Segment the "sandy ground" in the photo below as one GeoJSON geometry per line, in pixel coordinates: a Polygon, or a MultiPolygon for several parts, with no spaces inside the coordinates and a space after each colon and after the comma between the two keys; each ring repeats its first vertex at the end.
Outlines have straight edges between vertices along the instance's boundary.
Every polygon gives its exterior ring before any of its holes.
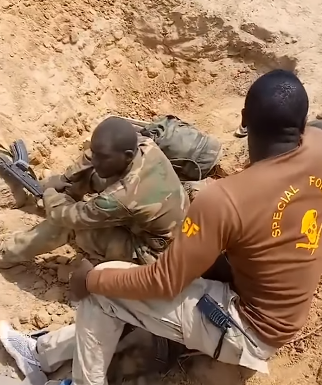
{"type": "MultiPolygon", "coordinates": [[[[201,130],[216,134],[224,144],[223,166],[230,172],[244,162],[247,151],[245,140],[235,139],[232,134],[239,122],[243,99],[251,82],[260,74],[271,68],[283,68],[297,71],[308,90],[311,102],[310,116],[314,117],[320,110],[322,99],[322,87],[318,80],[322,76],[321,19],[322,0],[308,0],[304,6],[299,0],[262,2],[258,0],[238,1],[234,0],[219,1],[201,0],[178,2],[173,0],[144,1],[112,0],[56,0],[0,0],[0,114],[1,134],[6,142],[20,137],[27,143],[35,170],[40,175],[46,167],[59,172],[77,155],[85,139],[98,122],[108,114],[117,114],[142,119],[151,119],[155,114],[172,113],[196,124],[201,130]]],[[[0,316],[11,320],[16,329],[28,331],[47,326],[54,328],[73,322],[73,312],[68,305],[67,273],[82,255],[68,246],[50,254],[39,257],[34,265],[15,268],[0,276],[0,316]]],[[[307,325],[296,341],[280,351],[272,361],[270,377],[257,375],[249,379],[246,371],[217,363],[205,358],[196,358],[169,374],[162,382],[222,385],[269,385],[322,384],[321,356],[322,330],[322,289],[318,288],[307,325]]],[[[11,197],[0,204],[0,221],[2,232],[14,231],[31,226],[40,220],[41,210],[36,211],[32,206],[21,211],[8,208],[11,197]]],[[[10,359],[0,348],[0,372],[15,377],[17,373],[10,359]]],[[[119,365],[125,372],[128,360],[119,365]]],[[[154,378],[152,383],[158,383],[162,379],[154,378]]]]}

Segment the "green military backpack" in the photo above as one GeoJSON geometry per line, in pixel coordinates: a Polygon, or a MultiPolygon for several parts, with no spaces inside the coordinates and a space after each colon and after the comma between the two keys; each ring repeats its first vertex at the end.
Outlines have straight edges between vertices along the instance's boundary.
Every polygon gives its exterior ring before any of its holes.
{"type": "Polygon", "coordinates": [[[142,135],[150,137],[159,147],[170,161],[181,181],[199,181],[209,176],[219,161],[221,156],[221,145],[217,138],[212,135],[204,134],[192,125],[183,121],[177,117],[172,115],[167,115],[158,117],[152,122],[144,127],[140,132],[142,135]]]}

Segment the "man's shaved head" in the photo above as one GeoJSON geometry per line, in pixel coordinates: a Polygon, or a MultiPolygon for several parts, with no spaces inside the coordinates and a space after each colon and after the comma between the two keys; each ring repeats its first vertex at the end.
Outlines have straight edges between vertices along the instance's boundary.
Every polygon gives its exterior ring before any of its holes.
{"type": "Polygon", "coordinates": [[[94,131],[91,139],[92,161],[93,165],[100,177],[107,178],[117,175],[121,175],[132,161],[137,151],[138,139],[136,131],[133,125],[124,119],[116,117],[111,117],[106,119],[98,125],[94,131]]]}
{"type": "Polygon", "coordinates": [[[243,127],[247,127],[249,147],[250,153],[254,150],[258,152],[255,147],[261,142],[263,150],[264,144],[285,143],[291,143],[292,141],[298,145],[306,124],[308,109],[309,105],[308,96],[303,85],[296,75],[290,71],[280,70],[273,70],[260,77],[253,83],[248,92],[245,101],[245,105],[242,114],[243,119],[242,123],[243,127]]]}
{"type": "Polygon", "coordinates": [[[295,74],[289,71],[279,70],[275,70],[265,74],[256,80],[250,88],[246,97],[245,103],[244,114],[247,121],[247,126],[250,130],[253,126],[258,132],[258,134],[264,133],[264,131],[268,131],[277,133],[291,127],[303,132],[305,126],[309,103],[306,91],[303,85],[295,74]]]}
{"type": "Polygon", "coordinates": [[[115,151],[120,152],[124,152],[128,150],[135,152],[137,147],[137,134],[134,127],[131,123],[124,119],[116,117],[110,117],[101,122],[96,128],[93,133],[92,138],[92,142],[95,142],[95,144],[100,145],[102,148],[107,147],[111,148],[115,151]]]}

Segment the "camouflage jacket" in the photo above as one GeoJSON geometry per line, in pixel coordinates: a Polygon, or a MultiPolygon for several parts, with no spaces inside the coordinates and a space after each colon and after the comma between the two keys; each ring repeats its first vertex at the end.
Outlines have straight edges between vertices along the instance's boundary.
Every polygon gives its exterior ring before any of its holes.
{"type": "Polygon", "coordinates": [[[91,160],[91,151],[86,149],[81,155],[76,162],[67,168],[65,172],[61,177],[71,183],[71,187],[66,192],[77,201],[83,200],[84,195],[89,194],[100,193],[104,191],[107,187],[118,180],[104,179],[100,178],[93,167],[91,160]]]}
{"type": "Polygon", "coordinates": [[[90,162],[90,152],[85,153],[83,158],[65,173],[65,177],[73,182],[72,189],[77,185],[81,187],[81,193],[98,191],[98,195],[85,202],[81,201],[77,202],[68,194],[57,193],[54,189],[47,189],[44,194],[44,202],[48,219],[55,224],[75,230],[122,226],[128,228],[140,244],[146,245],[157,253],[163,251],[172,240],[176,230],[180,229],[184,216],[189,204],[189,200],[171,164],[164,154],[152,140],[139,135],[139,145],[138,152],[124,177],[116,181],[99,179],[90,162]]]}

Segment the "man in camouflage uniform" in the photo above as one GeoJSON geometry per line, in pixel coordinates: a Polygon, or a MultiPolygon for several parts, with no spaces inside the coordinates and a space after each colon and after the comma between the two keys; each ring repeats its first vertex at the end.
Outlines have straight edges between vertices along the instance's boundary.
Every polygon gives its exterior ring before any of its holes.
{"type": "Polygon", "coordinates": [[[16,234],[2,244],[2,255],[0,259],[0,267],[9,268],[18,263],[29,260],[36,256],[50,251],[65,244],[75,236],[77,245],[92,256],[104,257],[105,260],[120,260],[151,264],[173,239],[175,231],[180,228],[189,202],[186,194],[168,159],[151,139],[138,135],[130,122],[120,118],[108,118],[95,129],[91,142],[91,149],[85,152],[79,161],[67,169],[64,175],[51,177],[47,182],[43,198],[47,219],[28,231],[16,234]],[[85,194],[96,194],[97,194],[84,201],[85,194]]]}

